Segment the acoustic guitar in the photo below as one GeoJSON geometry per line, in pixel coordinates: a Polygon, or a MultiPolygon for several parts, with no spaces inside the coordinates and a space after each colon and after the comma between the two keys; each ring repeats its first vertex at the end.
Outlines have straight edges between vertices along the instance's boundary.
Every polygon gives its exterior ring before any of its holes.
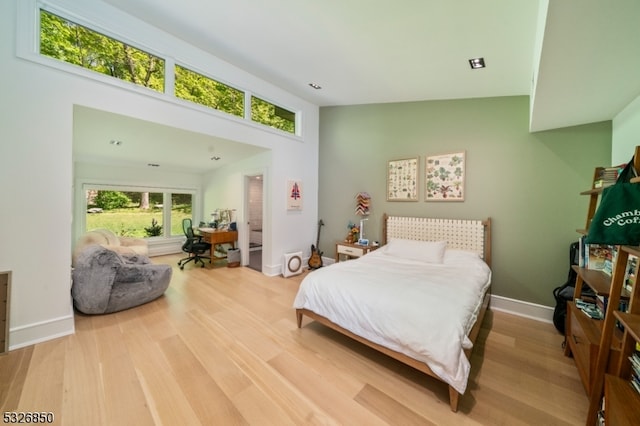
{"type": "Polygon", "coordinates": [[[311,255],[308,261],[308,265],[310,269],[317,269],[323,266],[322,259],[322,252],[319,252],[318,248],[320,235],[320,229],[324,224],[321,218],[318,223],[317,238],[316,244],[311,246],[311,255]]]}

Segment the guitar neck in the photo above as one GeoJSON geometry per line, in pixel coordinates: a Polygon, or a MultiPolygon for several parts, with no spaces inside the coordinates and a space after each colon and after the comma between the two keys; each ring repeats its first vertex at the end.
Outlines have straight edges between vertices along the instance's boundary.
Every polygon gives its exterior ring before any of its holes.
{"type": "Polygon", "coordinates": [[[316,243],[316,248],[318,248],[319,244],[320,231],[323,224],[322,220],[320,220],[318,224],[317,238],[316,243]]]}

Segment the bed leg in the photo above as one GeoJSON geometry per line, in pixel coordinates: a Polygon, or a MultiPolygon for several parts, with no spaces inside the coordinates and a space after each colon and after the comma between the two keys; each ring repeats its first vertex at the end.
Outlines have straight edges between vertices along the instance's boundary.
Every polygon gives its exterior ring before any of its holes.
{"type": "Polygon", "coordinates": [[[301,328],[302,324],[303,313],[299,310],[296,310],[297,326],[299,328],[301,328]]]}
{"type": "Polygon", "coordinates": [[[451,386],[449,386],[450,407],[453,412],[457,412],[458,406],[459,395],[461,395],[451,386]]]}

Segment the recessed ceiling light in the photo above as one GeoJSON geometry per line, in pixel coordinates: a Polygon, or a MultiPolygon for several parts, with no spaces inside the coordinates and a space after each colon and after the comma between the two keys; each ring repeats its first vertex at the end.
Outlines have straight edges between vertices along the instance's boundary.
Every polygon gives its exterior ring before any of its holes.
{"type": "Polygon", "coordinates": [[[480,58],[482,57],[478,58],[469,59],[469,63],[472,69],[478,69],[483,68],[485,67],[485,63],[484,58],[480,58]]]}
{"type": "Polygon", "coordinates": [[[322,87],[319,85],[315,83],[309,83],[309,86],[313,88],[313,89],[320,90],[322,87]]]}
{"type": "Polygon", "coordinates": [[[122,145],[123,142],[120,140],[113,140],[113,139],[109,142],[111,145],[118,146],[122,145]]]}

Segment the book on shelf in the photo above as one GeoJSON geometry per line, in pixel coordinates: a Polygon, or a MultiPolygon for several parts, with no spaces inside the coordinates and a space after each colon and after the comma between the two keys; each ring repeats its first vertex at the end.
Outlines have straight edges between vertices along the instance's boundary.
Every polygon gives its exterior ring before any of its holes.
{"type": "Polygon", "coordinates": [[[624,286],[625,290],[631,292],[631,291],[636,280],[636,275],[638,259],[637,256],[630,254],[628,260],[626,273],[625,271],[624,286]]]}
{"type": "Polygon", "coordinates": [[[606,312],[607,307],[608,303],[608,297],[601,295],[597,295],[596,298],[596,305],[602,312],[606,312]]]}
{"type": "Polygon", "coordinates": [[[608,268],[608,273],[610,276],[612,268],[615,248],[611,245],[601,244],[585,244],[585,268],[595,270],[600,270],[606,273],[608,268]]]}
{"type": "Polygon", "coordinates": [[[590,318],[599,320],[604,318],[603,311],[596,304],[590,303],[585,302],[580,299],[576,299],[575,303],[578,308],[586,315],[590,318]]]}
{"type": "Polygon", "coordinates": [[[640,394],[640,352],[638,349],[638,343],[636,343],[636,348],[635,352],[628,357],[630,362],[632,371],[631,370],[631,375],[630,382],[633,388],[640,394]]]}
{"type": "Polygon", "coordinates": [[[640,393],[640,380],[636,374],[632,374],[632,376],[630,380],[630,382],[632,386],[636,391],[639,395],[640,393]]]}
{"type": "Polygon", "coordinates": [[[634,371],[636,375],[640,376],[640,355],[637,351],[630,356],[629,355],[629,360],[631,363],[632,368],[634,371]]]}
{"type": "Polygon", "coordinates": [[[593,185],[594,188],[601,188],[613,185],[617,180],[619,175],[624,168],[626,164],[617,166],[605,167],[599,169],[597,175],[594,180],[593,185]]]}

